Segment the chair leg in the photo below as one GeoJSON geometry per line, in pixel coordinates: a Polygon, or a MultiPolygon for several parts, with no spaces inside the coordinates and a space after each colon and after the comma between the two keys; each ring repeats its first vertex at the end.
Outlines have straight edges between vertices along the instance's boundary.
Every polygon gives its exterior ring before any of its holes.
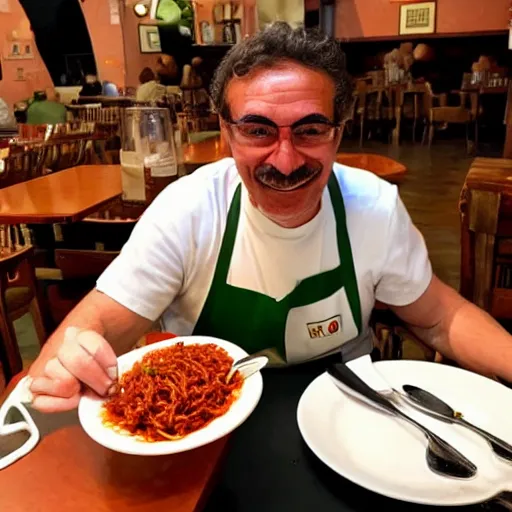
{"type": "Polygon", "coordinates": [[[23,365],[13,325],[9,318],[7,310],[7,305],[5,296],[6,284],[6,276],[0,276],[0,351],[0,355],[5,361],[5,371],[7,382],[23,369],[23,365]]]}
{"type": "Polygon", "coordinates": [[[429,123],[425,122],[423,132],[421,141],[421,145],[423,145],[425,144],[428,128],[428,124],[429,123]]]}
{"type": "Polygon", "coordinates": [[[364,118],[365,117],[361,116],[360,123],[360,144],[359,144],[362,149],[363,146],[364,128],[364,118]]]}
{"type": "Polygon", "coordinates": [[[37,298],[34,298],[30,304],[30,313],[32,317],[34,325],[38,338],[41,348],[47,339],[47,335],[43,320],[43,319],[37,298]]]}
{"type": "Polygon", "coordinates": [[[429,128],[429,137],[428,144],[430,150],[433,140],[435,127],[433,123],[430,123],[429,128]]]}

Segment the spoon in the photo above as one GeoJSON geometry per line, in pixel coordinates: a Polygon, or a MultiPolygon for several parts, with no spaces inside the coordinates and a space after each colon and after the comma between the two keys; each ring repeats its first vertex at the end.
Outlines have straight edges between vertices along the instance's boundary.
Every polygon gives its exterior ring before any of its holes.
{"type": "Polygon", "coordinates": [[[478,468],[456,449],[425,427],[401,411],[387,398],[370,387],[363,381],[345,364],[333,364],[326,370],[337,386],[343,391],[372,406],[405,420],[422,431],[428,441],[426,456],[427,464],[432,471],[443,476],[465,479],[475,476],[478,468]]]}
{"type": "Polygon", "coordinates": [[[425,413],[440,420],[448,423],[461,425],[478,434],[485,438],[489,443],[495,454],[508,461],[512,461],[512,446],[499,438],[465,420],[462,413],[456,411],[443,401],[427,391],[412,385],[402,385],[406,395],[400,393],[401,397],[406,399],[411,405],[425,413]]]}
{"type": "Polygon", "coordinates": [[[229,383],[234,374],[239,371],[243,378],[246,379],[250,377],[250,376],[264,368],[268,364],[269,360],[268,357],[255,354],[243,358],[238,360],[239,361],[234,362],[226,378],[226,383],[229,383]]]}

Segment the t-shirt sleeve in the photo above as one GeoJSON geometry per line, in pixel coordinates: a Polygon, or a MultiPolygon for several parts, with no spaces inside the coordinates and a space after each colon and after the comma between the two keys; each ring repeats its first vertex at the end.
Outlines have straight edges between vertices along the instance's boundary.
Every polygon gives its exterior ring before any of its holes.
{"type": "Polygon", "coordinates": [[[393,211],[391,212],[387,235],[385,241],[385,249],[383,263],[375,292],[376,299],[389,305],[404,306],[412,303],[420,297],[426,290],[432,279],[432,269],[425,242],[420,232],[414,225],[404,205],[397,192],[395,192],[396,198],[393,211]]]}
{"type": "Polygon", "coordinates": [[[120,254],[109,266],[99,278],[95,288],[134,312],[152,321],[158,319],[180,291],[184,277],[183,252],[181,236],[174,222],[166,220],[174,213],[165,208],[169,194],[165,191],[153,203],[141,217],[120,254]]]}

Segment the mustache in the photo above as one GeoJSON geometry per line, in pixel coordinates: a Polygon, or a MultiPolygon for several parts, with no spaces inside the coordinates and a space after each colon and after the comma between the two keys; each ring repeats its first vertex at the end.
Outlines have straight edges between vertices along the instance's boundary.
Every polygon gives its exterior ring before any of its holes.
{"type": "Polygon", "coordinates": [[[321,172],[323,168],[322,164],[317,163],[315,164],[305,164],[301,166],[288,175],[281,173],[277,168],[270,164],[265,164],[257,168],[254,175],[257,180],[264,185],[274,189],[286,191],[294,190],[306,184],[321,172]]]}

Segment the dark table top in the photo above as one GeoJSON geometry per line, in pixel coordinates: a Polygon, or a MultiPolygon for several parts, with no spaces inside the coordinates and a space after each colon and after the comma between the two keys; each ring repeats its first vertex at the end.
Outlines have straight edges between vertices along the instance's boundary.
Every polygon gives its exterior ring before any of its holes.
{"type": "MultiPolygon", "coordinates": [[[[206,507],[206,512],[299,512],[303,511],[326,512],[364,512],[388,509],[399,512],[423,512],[442,509],[438,507],[422,506],[386,498],[366,490],[340,476],[331,470],[318,459],[303,441],[297,425],[296,412],[300,397],[310,382],[324,371],[326,364],[325,360],[293,368],[264,370],[264,387],[261,401],[252,415],[232,436],[224,468],[217,485],[206,507]]],[[[460,512],[485,510],[480,504],[472,507],[441,507],[444,512],[460,512]]]]}

